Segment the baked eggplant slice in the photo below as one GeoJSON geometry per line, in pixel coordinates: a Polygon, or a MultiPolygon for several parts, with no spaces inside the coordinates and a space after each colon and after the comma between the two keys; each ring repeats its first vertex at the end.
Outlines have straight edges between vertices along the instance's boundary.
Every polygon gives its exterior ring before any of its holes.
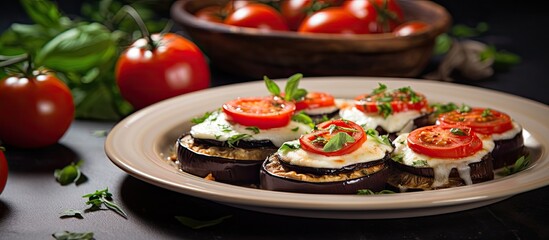
{"type": "Polygon", "coordinates": [[[178,139],[177,144],[177,156],[179,167],[182,171],[187,172],[200,177],[205,177],[211,175],[217,181],[235,184],[257,184],[259,181],[259,172],[262,163],[266,158],[278,149],[270,147],[250,148],[245,148],[218,146],[207,144],[197,142],[189,133],[178,139]]]}
{"type": "Polygon", "coordinates": [[[385,189],[386,182],[390,170],[386,163],[392,148],[390,142],[381,140],[379,135],[371,136],[375,131],[366,131],[360,126],[353,122],[345,120],[330,120],[317,125],[317,130],[303,136],[298,140],[286,142],[278,151],[267,159],[263,164],[260,174],[260,188],[269,190],[308,193],[333,194],[355,194],[360,190],[380,191],[385,189]]]}
{"type": "Polygon", "coordinates": [[[416,129],[411,132],[398,136],[393,142],[395,148],[392,154],[391,166],[394,170],[389,178],[388,183],[395,190],[403,191],[422,190],[428,190],[466,185],[492,180],[494,176],[493,160],[491,153],[494,148],[494,142],[489,137],[481,138],[469,128],[461,126],[446,126],[434,125],[416,129]]]}

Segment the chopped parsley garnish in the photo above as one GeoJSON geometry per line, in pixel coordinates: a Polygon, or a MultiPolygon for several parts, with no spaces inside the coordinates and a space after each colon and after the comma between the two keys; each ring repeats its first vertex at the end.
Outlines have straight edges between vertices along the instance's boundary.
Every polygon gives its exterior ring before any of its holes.
{"type": "Polygon", "coordinates": [[[493,115],[490,108],[485,108],[487,109],[484,109],[481,115],[483,117],[489,117],[493,115]]]}
{"type": "Polygon", "coordinates": [[[367,129],[365,131],[367,135],[374,138],[378,143],[383,144],[390,146],[392,146],[392,145],[388,137],[388,135],[379,135],[379,133],[377,130],[373,129],[367,129]]]}
{"type": "Polygon", "coordinates": [[[212,112],[206,112],[203,116],[194,118],[190,121],[193,122],[191,123],[198,124],[202,123],[207,119],[214,113],[212,112]]]}
{"type": "Polygon", "coordinates": [[[297,122],[305,124],[313,128],[315,127],[315,125],[312,119],[306,114],[302,111],[300,111],[292,116],[292,120],[297,122]]]}
{"type": "Polygon", "coordinates": [[[443,113],[445,113],[453,111],[459,108],[455,103],[449,102],[451,103],[443,104],[438,103],[436,104],[432,104],[431,106],[434,110],[433,112],[435,116],[435,117],[443,113]]]}
{"type": "Polygon", "coordinates": [[[451,128],[450,131],[452,134],[460,136],[468,136],[468,134],[461,129],[459,128],[451,128]]]}
{"type": "Polygon", "coordinates": [[[221,131],[227,133],[232,131],[232,129],[229,125],[223,124],[218,124],[218,125],[221,129],[221,131]]]}
{"type": "Polygon", "coordinates": [[[252,137],[251,135],[247,134],[237,134],[232,136],[227,139],[227,144],[228,142],[229,147],[235,147],[236,143],[237,145],[239,141],[252,137]]]}
{"type": "Polygon", "coordinates": [[[299,127],[294,127],[296,128],[291,129],[291,131],[296,132],[299,130],[299,127]]]}
{"type": "Polygon", "coordinates": [[[385,92],[387,89],[387,85],[380,83],[378,83],[379,86],[372,91],[373,96],[374,95],[385,92]]]}
{"type": "Polygon", "coordinates": [[[378,104],[378,114],[386,118],[392,114],[393,112],[393,111],[392,107],[390,103],[381,103],[383,104],[378,104]]]}
{"type": "Polygon", "coordinates": [[[260,129],[257,127],[253,126],[251,127],[247,127],[244,129],[251,131],[255,134],[259,134],[260,133],[260,129]]]}
{"type": "Polygon", "coordinates": [[[460,113],[467,113],[473,110],[472,109],[470,106],[469,106],[465,104],[462,104],[457,111],[460,113]]]}
{"type": "Polygon", "coordinates": [[[375,192],[369,189],[360,189],[357,191],[357,195],[371,195],[388,194],[392,194],[396,192],[389,190],[384,190],[377,192],[375,192]]]}
{"type": "Polygon", "coordinates": [[[501,174],[505,176],[511,175],[519,172],[527,168],[530,162],[530,157],[522,156],[515,162],[516,163],[512,166],[503,168],[501,174]]]}
{"type": "Polygon", "coordinates": [[[403,163],[403,158],[405,157],[401,154],[399,154],[391,156],[391,159],[396,162],[401,163],[403,163]]]}
{"type": "Polygon", "coordinates": [[[295,142],[286,142],[282,144],[282,145],[279,149],[279,151],[286,153],[286,152],[296,150],[301,148],[300,144],[295,142]]]}
{"type": "Polygon", "coordinates": [[[429,167],[429,166],[426,160],[416,160],[418,161],[414,161],[412,164],[412,166],[417,167],[429,167]]]}
{"type": "Polygon", "coordinates": [[[108,208],[114,211],[123,217],[127,219],[127,215],[118,205],[113,202],[112,195],[108,190],[108,188],[107,188],[103,190],[97,190],[93,193],[82,196],[84,198],[88,198],[87,205],[91,205],[89,209],[87,210],[92,211],[100,210],[102,205],[104,205],[108,208]]]}

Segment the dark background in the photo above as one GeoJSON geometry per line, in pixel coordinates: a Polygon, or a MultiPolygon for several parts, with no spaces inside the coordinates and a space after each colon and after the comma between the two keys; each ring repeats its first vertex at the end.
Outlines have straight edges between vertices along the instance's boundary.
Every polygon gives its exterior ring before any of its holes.
{"type": "MultiPolygon", "coordinates": [[[[511,93],[544,103],[549,105],[549,96],[544,88],[549,87],[547,77],[549,73],[549,62],[547,58],[549,51],[549,35],[545,29],[549,24],[549,15],[546,8],[541,7],[534,1],[530,0],[521,2],[511,1],[485,0],[481,1],[471,0],[432,0],[447,9],[452,16],[454,24],[464,24],[472,27],[481,22],[486,22],[489,26],[488,32],[474,39],[495,46],[499,50],[505,50],[519,55],[522,59],[521,63],[506,71],[499,71],[490,78],[478,81],[470,81],[459,77],[455,78],[458,83],[483,87],[511,93]]],[[[23,23],[29,23],[18,1],[11,0],[2,6],[2,18],[0,29],[4,29],[14,22],[23,23]]],[[[220,72],[215,67],[212,71],[212,81],[214,86],[243,81],[253,80],[234,76],[220,72]]],[[[83,1],[71,0],[61,0],[56,1],[63,12],[69,15],[78,15],[83,1]]],[[[173,0],[162,0],[160,1],[143,1],[155,9],[159,17],[169,18],[169,8],[173,0]]],[[[424,71],[429,72],[435,68],[440,59],[434,58],[432,63],[424,71]]],[[[175,25],[174,31],[180,30],[175,25]]]]}

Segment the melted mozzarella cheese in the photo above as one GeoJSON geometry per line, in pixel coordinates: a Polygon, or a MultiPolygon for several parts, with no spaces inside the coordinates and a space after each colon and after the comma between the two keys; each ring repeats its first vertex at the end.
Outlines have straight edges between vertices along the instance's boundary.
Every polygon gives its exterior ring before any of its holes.
{"type": "Polygon", "coordinates": [[[481,161],[482,158],[493,150],[495,144],[491,138],[487,137],[481,137],[483,148],[471,156],[460,158],[438,158],[430,157],[426,155],[417,153],[408,147],[407,140],[408,133],[406,133],[397,137],[393,142],[395,148],[392,154],[393,158],[397,156],[402,159],[402,164],[414,167],[420,165],[420,167],[431,167],[434,171],[434,182],[432,186],[435,187],[441,186],[448,182],[450,171],[454,168],[456,168],[460,176],[468,185],[472,184],[469,164],[481,161]]]}
{"type": "Polygon", "coordinates": [[[522,131],[522,127],[517,123],[513,121],[513,128],[505,132],[501,133],[495,133],[491,135],[491,136],[494,141],[499,140],[506,140],[514,138],[514,137],[522,131]]]}
{"type": "MultiPolygon", "coordinates": [[[[374,161],[383,159],[387,153],[391,152],[393,147],[381,143],[369,136],[360,148],[351,153],[339,156],[326,156],[305,151],[301,148],[289,151],[279,150],[278,153],[284,160],[289,161],[290,164],[299,166],[317,168],[325,168],[338,169],[349,165],[374,161]]],[[[299,144],[299,140],[289,142],[290,145],[299,144]]]]}
{"type": "Polygon", "coordinates": [[[231,137],[240,134],[244,134],[251,135],[244,140],[254,141],[255,140],[270,140],[275,146],[280,147],[284,142],[297,139],[303,134],[309,133],[312,129],[309,125],[293,121],[292,121],[286,126],[277,128],[265,129],[259,129],[259,133],[255,133],[250,127],[228,122],[225,117],[224,112],[216,111],[211,114],[205,121],[191,127],[190,133],[194,138],[211,139],[221,141],[226,141],[231,137]]]}
{"type": "Polygon", "coordinates": [[[420,117],[422,114],[418,111],[415,110],[396,113],[392,114],[385,118],[376,114],[366,114],[353,106],[341,109],[339,114],[341,118],[352,121],[362,126],[366,129],[374,129],[379,126],[380,126],[388,132],[391,133],[399,132],[401,130],[411,121],[416,118],[420,117]]]}

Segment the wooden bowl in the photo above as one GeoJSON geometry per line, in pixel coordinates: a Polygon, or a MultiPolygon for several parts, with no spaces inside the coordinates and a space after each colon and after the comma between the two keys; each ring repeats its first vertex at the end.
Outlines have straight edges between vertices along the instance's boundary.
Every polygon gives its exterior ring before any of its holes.
{"type": "Polygon", "coordinates": [[[345,35],[339,34],[303,34],[287,31],[276,31],[264,32],[257,29],[232,26],[200,20],[194,17],[193,13],[206,6],[223,4],[227,0],[177,0],[171,7],[171,18],[183,28],[188,35],[204,52],[209,58],[212,65],[226,72],[242,76],[259,79],[265,76],[272,78],[285,78],[295,73],[302,73],[306,76],[373,76],[396,77],[416,77],[423,71],[432,56],[436,37],[448,30],[451,24],[451,16],[443,7],[430,1],[399,1],[406,20],[420,20],[430,24],[426,30],[417,34],[403,37],[397,37],[390,33],[376,34],[345,35]]]}

